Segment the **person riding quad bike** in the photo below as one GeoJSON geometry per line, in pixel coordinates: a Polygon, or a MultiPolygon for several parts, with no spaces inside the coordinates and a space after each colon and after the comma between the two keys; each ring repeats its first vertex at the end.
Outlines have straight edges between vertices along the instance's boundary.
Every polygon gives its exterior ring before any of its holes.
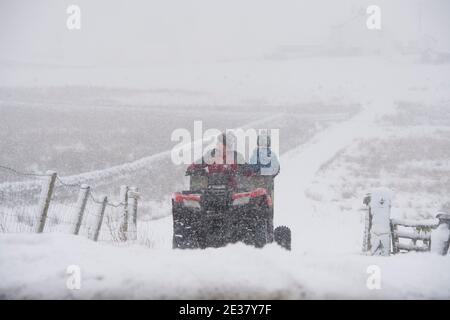
{"type": "Polygon", "coordinates": [[[286,227],[279,227],[273,230],[273,203],[270,191],[274,176],[265,175],[262,180],[260,163],[245,164],[242,156],[231,147],[233,136],[222,134],[218,138],[217,147],[206,154],[199,163],[190,164],[185,175],[190,176],[190,190],[175,193],[172,200],[173,224],[174,231],[173,238],[173,248],[196,248],[219,247],[224,246],[230,243],[241,242],[258,247],[262,247],[274,240],[285,248],[290,249],[290,230],[286,227]]]}
{"type": "Polygon", "coordinates": [[[236,151],[236,137],[231,133],[226,134],[222,133],[217,138],[217,144],[215,148],[205,154],[202,159],[200,166],[192,165],[191,169],[205,170],[208,175],[215,175],[218,177],[222,175],[224,179],[229,179],[225,183],[232,188],[237,188],[237,183],[235,176],[238,171],[238,164],[244,164],[245,162],[244,157],[236,151]]]}

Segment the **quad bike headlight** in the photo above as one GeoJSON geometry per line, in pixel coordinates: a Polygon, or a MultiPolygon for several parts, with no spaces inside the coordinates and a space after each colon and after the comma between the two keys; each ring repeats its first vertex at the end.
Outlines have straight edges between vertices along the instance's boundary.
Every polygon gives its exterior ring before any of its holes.
{"type": "Polygon", "coordinates": [[[233,205],[244,205],[249,203],[251,198],[265,197],[267,205],[272,207],[272,200],[270,196],[264,188],[257,188],[251,192],[237,193],[232,196],[233,201],[233,205]]]}
{"type": "Polygon", "coordinates": [[[200,195],[196,194],[189,194],[175,193],[173,197],[174,202],[178,203],[182,203],[185,207],[200,209],[201,208],[200,201],[200,195]]]}

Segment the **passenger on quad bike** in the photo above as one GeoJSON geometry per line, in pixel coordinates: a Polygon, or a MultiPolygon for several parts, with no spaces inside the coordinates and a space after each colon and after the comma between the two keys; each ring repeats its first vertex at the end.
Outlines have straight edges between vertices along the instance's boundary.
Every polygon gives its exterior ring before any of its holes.
{"type": "Polygon", "coordinates": [[[252,155],[249,162],[255,166],[255,170],[257,174],[261,176],[264,181],[270,192],[273,198],[273,185],[274,177],[279,174],[280,170],[280,165],[277,154],[272,151],[270,132],[268,131],[264,131],[257,137],[257,146],[252,155]],[[266,177],[270,177],[270,179],[264,178],[266,177]]]}

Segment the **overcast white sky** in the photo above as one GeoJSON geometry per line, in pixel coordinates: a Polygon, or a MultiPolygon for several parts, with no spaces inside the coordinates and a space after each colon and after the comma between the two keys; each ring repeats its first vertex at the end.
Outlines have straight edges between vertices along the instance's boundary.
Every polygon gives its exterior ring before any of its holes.
{"type": "MultiPolygon", "coordinates": [[[[365,9],[370,3],[381,6],[383,36],[396,41],[418,40],[424,33],[433,36],[437,41],[439,48],[450,51],[450,0],[392,0],[388,1],[344,0],[321,0],[309,1],[287,0],[130,0],[0,0],[0,67],[7,65],[9,74],[16,75],[11,68],[20,67],[21,75],[26,75],[25,67],[32,66],[51,68],[63,67],[104,68],[145,67],[177,63],[213,63],[231,59],[258,59],[274,51],[279,46],[300,44],[327,45],[333,37],[335,26],[347,23],[343,33],[347,43],[360,43],[367,35],[365,9]],[[78,31],[69,31],[66,26],[67,15],[66,10],[70,4],[77,4],[81,9],[82,28],[78,31]]],[[[4,72],[2,83],[8,75],[4,72]]]]}
{"type": "Polygon", "coordinates": [[[438,38],[440,45],[447,45],[450,40],[450,1],[443,0],[415,1],[336,1],[254,0],[248,1],[188,0],[143,1],[91,0],[0,0],[0,59],[25,62],[66,64],[71,65],[127,65],[155,61],[218,59],[232,57],[255,57],[267,52],[281,44],[323,44],[329,37],[332,26],[348,21],[369,4],[378,3],[382,9],[383,26],[397,39],[414,38],[419,31],[418,12],[422,11],[422,30],[438,38]],[[78,4],[82,11],[82,31],[68,31],[66,27],[66,9],[69,4],[78,4]]]}

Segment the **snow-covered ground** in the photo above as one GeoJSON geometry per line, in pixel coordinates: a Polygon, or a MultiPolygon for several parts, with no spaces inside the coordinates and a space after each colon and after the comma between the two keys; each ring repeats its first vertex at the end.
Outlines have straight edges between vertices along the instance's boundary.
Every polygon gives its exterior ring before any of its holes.
{"type": "MultiPolygon", "coordinates": [[[[340,150],[356,143],[362,138],[371,139],[384,130],[376,123],[380,116],[395,113],[395,103],[388,99],[381,102],[384,108],[372,108],[368,102],[356,116],[326,128],[306,143],[282,156],[282,171],[276,184],[276,224],[288,224],[293,230],[293,247],[290,253],[272,244],[259,250],[239,244],[219,249],[175,251],[171,249],[171,217],[140,222],[138,244],[117,247],[103,243],[95,243],[81,237],[59,234],[0,234],[0,272],[1,276],[0,291],[3,298],[79,298],[83,299],[96,298],[186,298],[201,299],[205,298],[316,299],[339,299],[450,298],[450,256],[443,257],[430,253],[411,253],[388,257],[371,257],[360,253],[363,232],[362,214],[357,210],[339,210],[338,206],[309,197],[307,191],[324,165],[335,159],[340,150]],[[65,284],[69,276],[65,271],[69,265],[80,265],[82,282],[80,290],[69,290],[65,284]],[[367,284],[370,275],[368,271],[375,264],[381,272],[381,289],[370,290],[367,284]]],[[[162,206],[161,210],[165,211],[169,208],[162,206]]]]}
{"type": "Polygon", "coordinates": [[[174,251],[167,249],[150,249],[142,246],[114,247],[74,236],[52,234],[30,235],[1,235],[1,298],[49,298],[62,299],[79,298],[84,299],[97,298],[202,299],[206,298],[251,299],[280,299],[353,298],[357,299],[402,298],[448,298],[450,294],[450,276],[447,271],[450,266],[450,259],[432,254],[408,254],[385,258],[368,257],[350,253],[327,254],[307,252],[298,249],[288,252],[274,245],[258,250],[238,244],[221,249],[174,251]],[[81,267],[81,290],[68,290],[66,284],[69,276],[66,272],[67,267],[74,264],[81,267]],[[380,266],[382,281],[380,290],[369,290],[366,284],[368,277],[367,268],[372,265],[380,266]]]}

